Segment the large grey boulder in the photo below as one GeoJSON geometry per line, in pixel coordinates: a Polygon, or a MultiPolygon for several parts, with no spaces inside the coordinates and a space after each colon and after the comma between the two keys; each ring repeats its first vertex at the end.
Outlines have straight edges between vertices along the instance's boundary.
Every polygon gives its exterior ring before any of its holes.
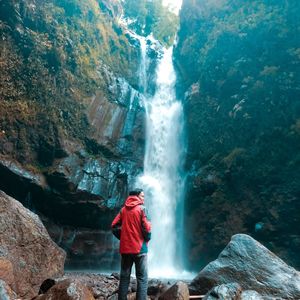
{"type": "Polygon", "coordinates": [[[240,284],[243,290],[254,290],[263,296],[269,296],[287,299],[300,299],[300,273],[288,265],[274,254],[258,242],[249,236],[244,234],[238,234],[233,236],[230,242],[215,261],[208,264],[197,276],[191,283],[191,290],[200,294],[206,293],[215,286],[232,282],[236,282],[240,284]]]}
{"type": "Polygon", "coordinates": [[[64,271],[65,252],[56,245],[51,239],[45,228],[37,215],[27,209],[19,202],[0,191],[0,279],[5,280],[8,285],[23,299],[27,299],[37,294],[41,284],[45,279],[62,275],[64,271]]]}

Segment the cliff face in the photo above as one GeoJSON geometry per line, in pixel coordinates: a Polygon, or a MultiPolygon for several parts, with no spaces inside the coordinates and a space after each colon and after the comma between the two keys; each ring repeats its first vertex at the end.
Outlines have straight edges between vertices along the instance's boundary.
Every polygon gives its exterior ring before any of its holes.
{"type": "MultiPolygon", "coordinates": [[[[140,53],[138,41],[133,39],[118,22],[123,11],[119,1],[46,1],[34,0],[24,1],[3,1],[0,8],[1,56],[0,89],[1,93],[0,110],[0,188],[16,198],[26,205],[58,223],[70,226],[94,228],[98,230],[109,229],[112,217],[121,205],[135,177],[141,170],[143,161],[144,137],[143,109],[139,99],[139,89],[137,72],[140,53]]],[[[61,240],[60,233],[53,236],[57,241],[61,240]]],[[[99,243],[106,243],[99,238],[99,243]]]]}
{"type": "Polygon", "coordinates": [[[177,46],[175,50],[175,61],[180,79],[177,92],[184,98],[188,144],[187,171],[189,172],[186,203],[186,233],[190,264],[197,268],[213,259],[234,233],[242,232],[250,234],[261,241],[277,254],[298,268],[300,264],[297,254],[300,248],[299,188],[300,184],[299,169],[300,124],[299,79],[299,46],[296,41],[299,34],[299,21],[297,17],[300,11],[299,3],[294,1],[247,1],[233,0],[211,1],[198,1],[184,0],[180,16],[181,20],[177,46]]]}

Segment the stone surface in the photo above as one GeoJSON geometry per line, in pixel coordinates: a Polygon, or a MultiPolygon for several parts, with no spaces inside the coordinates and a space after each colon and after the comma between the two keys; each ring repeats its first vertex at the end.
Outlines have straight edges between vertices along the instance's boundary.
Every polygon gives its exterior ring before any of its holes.
{"type": "Polygon", "coordinates": [[[113,250],[114,242],[111,234],[110,225],[127,195],[129,182],[132,182],[138,171],[133,162],[110,161],[104,158],[91,158],[87,152],[82,150],[79,154],[70,155],[57,161],[51,170],[45,172],[45,177],[28,171],[20,164],[16,162],[10,162],[8,158],[0,157],[0,190],[5,188],[5,192],[21,202],[28,208],[39,213],[52,239],[69,254],[67,263],[70,268],[82,268],[86,266],[96,268],[102,267],[112,269],[111,253],[114,252],[114,263],[118,265],[118,249],[113,250]],[[90,243],[91,239],[94,241],[92,246],[90,243]]]}
{"type": "Polygon", "coordinates": [[[230,242],[220,254],[217,259],[206,266],[191,283],[191,289],[200,293],[205,293],[210,289],[215,286],[232,282],[238,282],[244,290],[255,290],[263,296],[277,297],[287,299],[300,299],[300,273],[291,267],[258,242],[249,236],[244,234],[238,234],[233,236],[230,242]]]}
{"type": "Polygon", "coordinates": [[[245,290],[247,291],[243,291],[240,297],[240,300],[264,300],[264,299],[260,294],[253,290],[245,290]]]}
{"type": "Polygon", "coordinates": [[[17,299],[17,295],[16,294],[10,287],[6,282],[0,279],[0,300],[13,300],[17,299]]]}
{"type": "Polygon", "coordinates": [[[119,281],[118,280],[115,276],[95,274],[91,273],[71,272],[70,272],[64,275],[61,279],[61,280],[65,280],[67,279],[72,281],[79,282],[83,285],[89,288],[92,292],[94,298],[97,299],[107,299],[111,296],[117,292],[118,288],[119,281]]]}
{"type": "MultiPolygon", "coordinates": [[[[46,278],[58,276],[62,275],[64,266],[65,256],[65,252],[56,245],[51,239],[45,228],[37,215],[22,206],[23,205],[14,199],[6,195],[4,192],[0,191],[0,255],[2,262],[2,266],[11,272],[13,269],[14,279],[14,283],[12,283],[12,287],[19,296],[23,298],[29,297],[35,295],[38,291],[41,284],[46,278]]],[[[11,274],[6,278],[10,283],[13,279],[11,274]]]]}
{"type": "MultiPolygon", "coordinates": [[[[117,300],[118,296],[119,273],[115,273],[108,275],[86,272],[66,272],[64,276],[56,280],[57,282],[68,279],[73,282],[79,282],[90,289],[92,293],[94,298],[98,300],[117,300]]],[[[148,287],[148,299],[158,299],[158,297],[162,291],[167,285],[160,280],[150,279],[148,287]],[[151,291],[150,290],[155,284],[157,287],[151,291]]],[[[134,277],[131,277],[128,293],[128,297],[132,297],[129,299],[135,299],[136,291],[136,281],[134,277]]]]}
{"type": "MultiPolygon", "coordinates": [[[[47,217],[53,221],[64,225],[110,231],[110,222],[122,204],[127,193],[133,186],[136,175],[142,171],[144,148],[144,109],[140,100],[137,72],[139,68],[140,44],[129,39],[119,21],[123,10],[123,4],[119,0],[107,1],[79,1],[72,3],[72,14],[68,13],[70,2],[63,0],[58,3],[54,1],[37,3],[33,0],[9,2],[1,5],[0,28],[2,40],[3,63],[0,74],[1,89],[0,116],[0,189],[21,202],[27,207],[47,217]],[[76,50],[83,49],[83,43],[89,48],[93,43],[93,58],[89,54],[82,65],[83,55],[76,50]],[[51,21],[59,19],[64,20],[64,25],[51,21]],[[83,19],[90,20],[81,27],[83,19]],[[82,36],[78,36],[77,24],[82,36]],[[52,32],[51,37],[43,32],[52,32]],[[60,30],[67,30],[62,36],[60,30]]],[[[96,257],[99,266],[102,261],[102,250],[100,257],[96,257]]],[[[82,253],[82,248],[75,249],[73,253],[82,253]]],[[[77,254],[73,267],[78,267],[77,254]]],[[[109,256],[110,244],[105,255],[109,256]]],[[[90,247],[87,252],[83,256],[88,257],[90,247]]]]}
{"type": "Polygon", "coordinates": [[[210,290],[205,296],[203,300],[215,300],[220,299],[227,300],[240,300],[240,296],[242,292],[242,288],[241,287],[238,283],[227,283],[229,284],[225,284],[219,285],[210,290]]]}
{"type": "Polygon", "coordinates": [[[0,279],[1,279],[7,283],[12,289],[15,289],[15,279],[13,271],[13,266],[10,260],[0,256],[0,279]]]}
{"type": "MultiPolygon", "coordinates": [[[[80,270],[85,270],[87,269],[96,271],[97,270],[114,270],[119,268],[119,262],[120,258],[119,249],[119,241],[112,235],[110,230],[82,228],[59,225],[55,224],[48,219],[42,217],[42,220],[46,227],[52,239],[67,252],[67,256],[65,264],[65,269],[80,270]]],[[[114,217],[107,213],[107,214],[111,221],[114,217]]],[[[97,223],[104,221],[100,216],[97,223]]]]}
{"type": "Polygon", "coordinates": [[[41,295],[35,298],[37,300],[51,300],[55,299],[64,300],[92,300],[96,299],[94,298],[92,293],[88,287],[87,287],[79,281],[70,279],[66,279],[60,282],[59,282],[52,287],[43,295],[41,295]]]}
{"type": "Polygon", "coordinates": [[[188,300],[189,298],[189,290],[187,284],[183,282],[179,281],[180,282],[177,282],[173,285],[167,290],[159,297],[159,300],[188,300]]]}
{"type": "Polygon", "coordinates": [[[174,284],[172,282],[171,284],[168,280],[156,279],[150,279],[148,282],[148,295],[152,296],[156,296],[162,294],[174,284]]]}

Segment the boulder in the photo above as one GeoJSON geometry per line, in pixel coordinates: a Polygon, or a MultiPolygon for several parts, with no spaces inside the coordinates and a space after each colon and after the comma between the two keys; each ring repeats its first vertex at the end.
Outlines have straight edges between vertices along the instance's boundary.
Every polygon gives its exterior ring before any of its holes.
{"type": "Polygon", "coordinates": [[[45,228],[37,215],[27,209],[19,202],[0,191],[0,275],[0,279],[4,279],[17,294],[22,298],[30,298],[38,293],[40,285],[45,279],[62,275],[64,271],[65,252],[56,245],[51,239],[45,228]]]}
{"type": "Polygon", "coordinates": [[[221,299],[240,300],[240,296],[242,292],[242,290],[241,286],[237,283],[227,283],[229,284],[224,284],[217,286],[212,289],[205,295],[204,300],[216,300],[221,299]]]}
{"type": "Polygon", "coordinates": [[[81,281],[69,279],[65,279],[56,284],[47,291],[46,294],[40,295],[37,297],[33,299],[38,300],[51,300],[55,299],[64,300],[93,300],[95,299],[90,289],[80,282],[81,281]]]}
{"type": "Polygon", "coordinates": [[[208,264],[197,276],[191,283],[191,291],[201,294],[206,292],[215,286],[232,282],[238,282],[244,290],[255,290],[263,296],[269,296],[287,299],[300,299],[300,273],[288,265],[274,254],[258,242],[249,236],[244,234],[238,234],[233,236],[230,242],[220,254],[216,260],[208,264]]]}
{"type": "Polygon", "coordinates": [[[167,290],[159,297],[159,300],[188,300],[189,298],[189,292],[188,285],[185,283],[180,281],[178,282],[177,282],[173,285],[167,290]]]}

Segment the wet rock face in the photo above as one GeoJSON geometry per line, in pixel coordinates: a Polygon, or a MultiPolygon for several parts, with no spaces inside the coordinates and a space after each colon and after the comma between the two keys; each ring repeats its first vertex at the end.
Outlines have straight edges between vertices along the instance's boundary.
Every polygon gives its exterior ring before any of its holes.
{"type": "MultiPolygon", "coordinates": [[[[3,47],[6,62],[1,73],[1,89],[4,101],[0,104],[0,154],[3,159],[0,168],[0,173],[7,179],[1,183],[1,188],[21,201],[31,201],[36,209],[51,217],[52,203],[54,210],[59,211],[68,203],[77,210],[78,204],[78,199],[97,200],[101,207],[106,205],[110,207],[120,206],[136,173],[141,168],[143,157],[144,139],[143,109],[139,101],[137,72],[140,47],[125,37],[123,26],[117,22],[122,12],[122,4],[118,1],[102,1],[95,3],[91,1],[84,2],[76,1],[70,6],[68,1],[51,1],[47,4],[40,1],[16,2],[3,5],[3,13],[0,20],[4,43],[3,47]],[[28,174],[46,179],[43,184],[27,178],[28,174]],[[21,183],[22,191],[15,191],[14,186],[16,182],[21,183]],[[7,166],[7,162],[18,167],[7,166]],[[93,55],[89,45],[93,45],[93,55]]],[[[75,224],[68,215],[65,222],[75,224]]]]}
{"type": "Polygon", "coordinates": [[[228,242],[232,235],[241,232],[250,234],[292,265],[299,268],[300,234],[295,228],[300,228],[299,199],[300,174],[297,170],[298,154],[300,146],[299,123],[300,102],[294,103],[300,97],[296,74],[299,67],[299,60],[293,49],[296,47],[294,36],[299,35],[299,28],[294,17],[300,12],[299,2],[293,4],[273,1],[251,1],[251,4],[238,0],[210,1],[195,1],[185,0],[180,14],[181,21],[177,44],[174,51],[174,59],[178,73],[177,91],[183,98],[187,131],[187,195],[185,203],[186,211],[186,238],[191,268],[202,267],[215,258],[228,242]],[[280,34],[284,27],[285,35],[280,34]],[[274,53],[274,44],[278,45],[274,53]]]}
{"type": "Polygon", "coordinates": [[[105,228],[109,230],[109,224],[118,207],[122,204],[126,195],[128,187],[128,181],[134,176],[129,173],[131,166],[133,174],[137,174],[138,169],[134,168],[134,163],[125,164],[118,161],[111,162],[106,159],[92,159],[88,153],[84,152],[81,156],[74,155],[62,160],[42,175],[34,172],[25,170],[22,165],[10,161],[6,158],[2,158],[0,169],[1,176],[3,179],[0,184],[0,188],[22,202],[26,206],[31,209],[39,212],[57,222],[75,226],[83,226],[101,229],[105,228]]]}
{"type": "Polygon", "coordinates": [[[191,283],[192,290],[202,293],[206,293],[210,289],[215,286],[232,282],[236,282],[241,286],[243,290],[254,290],[263,296],[267,296],[286,299],[296,299],[300,298],[300,273],[293,268],[289,266],[283,261],[258,242],[249,236],[244,234],[239,234],[232,237],[231,241],[221,253],[217,259],[206,266],[191,283]]]}
{"type": "Polygon", "coordinates": [[[43,218],[43,222],[47,228],[50,236],[56,243],[66,251],[67,255],[65,266],[66,269],[79,270],[92,270],[96,271],[101,270],[118,270],[120,257],[119,252],[119,242],[112,234],[110,230],[105,230],[82,228],[68,226],[56,225],[48,219],[43,218]]]}
{"type": "MultiPolygon", "coordinates": [[[[102,75],[105,79],[105,83],[107,92],[99,90],[90,98],[87,109],[88,120],[92,127],[90,134],[90,139],[94,139],[99,145],[99,151],[110,158],[117,157],[130,157],[134,154],[134,159],[142,157],[144,134],[144,126],[143,122],[144,110],[142,102],[142,96],[138,90],[134,87],[123,77],[118,76],[113,73],[111,69],[102,64],[101,69],[102,75]]],[[[133,46],[139,50],[139,46],[133,46]]],[[[91,149],[92,151],[97,149],[91,149]]]]}
{"type": "Polygon", "coordinates": [[[126,29],[118,21],[123,10],[121,1],[75,1],[71,4],[67,1],[53,1],[47,2],[32,0],[26,2],[18,1],[3,4],[0,15],[0,30],[3,37],[2,48],[5,62],[0,75],[2,101],[0,107],[0,188],[32,210],[61,225],[60,229],[52,237],[65,248],[74,260],[75,266],[90,265],[91,259],[87,261],[89,255],[97,261],[96,266],[109,264],[108,253],[103,253],[103,246],[110,251],[112,245],[110,237],[110,223],[124,201],[129,189],[133,187],[135,177],[140,173],[143,165],[144,139],[144,110],[141,103],[137,76],[140,45],[126,34],[126,29]],[[77,228],[75,242],[68,230],[64,230],[66,226],[77,228]],[[91,245],[91,234],[96,244],[91,245]],[[80,226],[90,230],[80,230],[80,226]],[[80,256],[84,262],[80,265],[80,256]],[[65,236],[71,239],[66,241],[65,236]]]}
{"type": "Polygon", "coordinates": [[[60,161],[54,170],[43,175],[24,170],[20,164],[3,161],[0,171],[2,179],[0,185],[22,202],[25,206],[40,213],[43,221],[52,239],[68,253],[67,267],[84,269],[88,268],[95,269],[114,269],[119,262],[118,246],[113,239],[110,228],[110,224],[126,197],[128,183],[131,179],[127,172],[133,168],[133,174],[137,174],[137,169],[132,167],[133,163],[129,163],[127,167],[121,162],[111,162],[107,160],[90,158],[84,151],[80,156],[72,155],[60,161]]]}
{"type": "Polygon", "coordinates": [[[0,275],[20,297],[25,298],[34,296],[38,291],[41,284],[46,278],[60,276],[64,273],[65,252],[52,241],[44,226],[37,215],[25,208],[19,202],[0,191],[0,275]]]}

